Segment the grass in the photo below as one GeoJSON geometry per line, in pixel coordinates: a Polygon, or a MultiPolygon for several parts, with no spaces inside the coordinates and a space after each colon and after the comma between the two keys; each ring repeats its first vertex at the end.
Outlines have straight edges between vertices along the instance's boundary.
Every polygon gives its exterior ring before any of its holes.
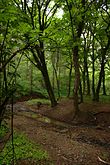
{"type": "Polygon", "coordinates": [[[106,95],[100,95],[100,102],[106,103],[110,103],[110,95],[104,96],[106,95]]]}
{"type": "MultiPolygon", "coordinates": [[[[104,96],[106,95],[100,95],[99,98],[99,102],[104,103],[110,103],[110,95],[104,96]]],[[[92,97],[90,96],[85,96],[84,94],[83,98],[84,96],[84,102],[92,102],[92,97]]]]}
{"type": "Polygon", "coordinates": [[[9,128],[4,124],[3,123],[0,127],[0,138],[2,139],[9,130],[9,128]]]}
{"type": "MultiPolygon", "coordinates": [[[[16,165],[16,160],[23,159],[29,159],[38,161],[39,160],[44,160],[48,159],[48,155],[46,151],[42,150],[40,146],[34,143],[33,143],[23,134],[14,133],[14,141],[13,139],[14,147],[14,155],[15,163],[16,165]]],[[[0,164],[12,165],[11,164],[13,159],[13,155],[12,140],[10,139],[6,144],[4,148],[0,154],[0,164]]],[[[5,132],[3,128],[2,130],[0,130],[2,132],[2,136],[5,132]]]]}
{"type": "Polygon", "coordinates": [[[40,102],[40,103],[45,104],[51,105],[50,104],[50,100],[46,99],[34,99],[26,101],[27,104],[30,105],[36,104],[40,102]]]}
{"type": "MultiPolygon", "coordinates": [[[[46,99],[32,99],[25,102],[29,105],[39,104],[38,103],[40,102],[42,104],[46,104],[50,105],[50,103],[51,105],[50,100],[46,99]]],[[[105,95],[101,95],[100,94],[99,99],[100,97],[99,102],[104,103],[110,103],[110,95],[104,96],[105,95]]],[[[92,96],[90,96],[84,95],[83,98],[84,98],[84,102],[88,102],[88,103],[92,102],[92,96]]],[[[62,97],[65,98],[67,97],[62,97]]]]}

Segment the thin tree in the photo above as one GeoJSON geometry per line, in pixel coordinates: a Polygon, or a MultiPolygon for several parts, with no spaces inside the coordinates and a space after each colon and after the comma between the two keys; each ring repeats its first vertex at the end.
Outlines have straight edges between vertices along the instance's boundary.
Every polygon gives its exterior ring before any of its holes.
{"type": "MultiPolygon", "coordinates": [[[[75,47],[74,45],[72,49],[73,57],[73,61],[75,73],[74,88],[74,103],[75,113],[74,117],[75,116],[79,113],[78,98],[78,93],[80,85],[80,77],[79,62],[79,45],[77,44],[75,44],[75,47]]],[[[76,33],[74,31],[74,23],[72,14],[71,10],[72,6],[72,4],[70,4],[68,0],[66,0],[66,3],[68,8],[70,19],[71,31],[73,42],[73,46],[74,44],[74,43],[78,43],[78,40],[79,42],[84,26],[84,25],[85,9],[84,11],[85,7],[85,0],[82,0],[81,3],[82,8],[81,9],[81,18],[79,22],[77,22],[76,33]]]]}
{"type": "MultiPolygon", "coordinates": [[[[37,39],[33,42],[35,42],[34,46],[35,44],[34,48],[30,46],[30,48],[29,50],[33,56],[34,61],[35,65],[41,72],[42,73],[46,88],[51,102],[51,106],[56,106],[57,104],[50,80],[47,68],[47,66],[45,58],[45,50],[44,41],[45,31],[49,26],[51,23],[53,17],[56,12],[58,7],[58,3],[56,2],[51,9],[49,6],[52,0],[42,1],[37,1],[33,0],[31,6],[28,6],[28,2],[24,1],[23,5],[22,3],[22,8],[25,14],[29,19],[30,20],[29,25],[32,29],[32,34],[35,30],[37,31],[36,34],[35,34],[37,39]],[[51,13],[51,18],[50,16],[51,13]],[[35,18],[36,16],[36,20],[35,18]]],[[[28,33],[25,33],[24,35],[27,45],[28,43],[29,45],[31,38],[28,33]]],[[[21,10],[20,5],[15,0],[15,2],[21,10]]],[[[34,39],[35,37],[35,36],[33,37],[34,39]]],[[[29,56],[28,59],[30,59],[29,56]]]]}

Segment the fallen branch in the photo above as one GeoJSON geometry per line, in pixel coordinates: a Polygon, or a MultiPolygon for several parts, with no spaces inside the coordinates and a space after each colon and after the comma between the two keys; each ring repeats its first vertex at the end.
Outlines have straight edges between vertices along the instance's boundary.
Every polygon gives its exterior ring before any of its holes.
{"type": "Polygon", "coordinates": [[[98,160],[103,163],[107,165],[110,165],[110,162],[108,162],[102,159],[98,156],[98,160]]]}

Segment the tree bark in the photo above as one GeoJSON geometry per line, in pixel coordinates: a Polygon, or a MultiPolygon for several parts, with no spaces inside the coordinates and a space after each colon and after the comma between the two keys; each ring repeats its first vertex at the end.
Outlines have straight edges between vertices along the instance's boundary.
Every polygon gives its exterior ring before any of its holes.
{"type": "MultiPolygon", "coordinates": [[[[74,88],[74,104],[75,112],[74,117],[79,113],[78,98],[78,93],[80,82],[80,78],[79,63],[79,56],[78,52],[79,50],[78,45],[74,45],[76,46],[73,46],[73,61],[75,73],[74,88]]],[[[72,31],[73,42],[78,42],[79,38],[80,39],[84,26],[84,22],[85,12],[82,12],[81,15],[81,21],[79,21],[79,22],[76,29],[77,33],[75,35],[73,25],[73,19],[70,6],[68,0],[66,0],[66,1],[68,8],[70,16],[71,29],[72,31]]],[[[81,0],[81,4],[83,9],[85,9],[85,0],[81,0]]]]}
{"type": "Polygon", "coordinates": [[[69,77],[68,88],[68,92],[67,97],[71,96],[70,95],[71,87],[71,82],[72,76],[71,78],[72,72],[72,68],[73,66],[72,61],[70,66],[69,73],[69,77]]]}
{"type": "Polygon", "coordinates": [[[89,95],[90,95],[90,83],[89,76],[88,67],[87,58],[88,48],[86,40],[86,38],[84,35],[84,65],[83,78],[83,93],[89,95]],[[86,90],[87,87],[87,92],[86,90]],[[86,86],[86,84],[87,84],[87,85],[86,86]]]}
{"type": "Polygon", "coordinates": [[[30,64],[30,93],[34,92],[33,91],[33,66],[31,62],[30,64]]]}
{"type": "Polygon", "coordinates": [[[94,47],[94,34],[93,32],[93,37],[92,50],[92,97],[93,97],[92,99],[94,102],[95,98],[95,60],[94,47]]]}
{"type": "Polygon", "coordinates": [[[104,69],[103,78],[103,95],[107,95],[106,92],[105,79],[105,71],[104,69]]]}
{"type": "Polygon", "coordinates": [[[78,48],[78,46],[75,46],[73,50],[73,61],[75,72],[74,88],[74,104],[75,112],[75,116],[79,113],[78,98],[78,93],[80,82],[80,78],[79,63],[78,48]]]}
{"type": "Polygon", "coordinates": [[[99,79],[98,84],[96,90],[95,101],[99,101],[99,95],[101,84],[103,77],[105,64],[106,58],[106,53],[110,45],[110,38],[108,38],[108,40],[107,44],[105,48],[102,47],[101,49],[102,59],[101,63],[101,67],[99,75],[99,79]]]}
{"type": "Polygon", "coordinates": [[[102,80],[104,71],[105,63],[104,61],[105,59],[106,50],[103,49],[102,54],[102,58],[101,67],[99,75],[99,79],[98,84],[96,89],[95,100],[95,101],[99,101],[99,94],[102,80]]]}
{"type": "Polygon", "coordinates": [[[82,88],[81,79],[80,81],[80,86],[79,91],[80,97],[79,104],[82,103],[83,103],[83,95],[82,88]]]}
{"type": "Polygon", "coordinates": [[[36,48],[35,52],[34,50],[31,50],[32,53],[35,61],[36,62],[36,66],[41,72],[43,76],[45,84],[48,94],[49,98],[51,102],[51,106],[53,107],[57,105],[57,101],[56,101],[54,93],[52,87],[48,73],[47,67],[46,65],[44,53],[43,42],[40,41],[40,46],[37,45],[36,48]]]}
{"type": "Polygon", "coordinates": [[[46,64],[44,64],[41,71],[43,76],[46,88],[51,102],[51,106],[54,107],[57,105],[57,101],[56,101],[52,87],[50,81],[47,69],[46,64]]]}

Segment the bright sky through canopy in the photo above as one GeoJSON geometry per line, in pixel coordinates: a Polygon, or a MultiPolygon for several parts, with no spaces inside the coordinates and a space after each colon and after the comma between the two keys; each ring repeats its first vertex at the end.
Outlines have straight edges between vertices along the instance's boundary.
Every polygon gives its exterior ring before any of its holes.
{"type": "Polygon", "coordinates": [[[57,18],[62,18],[63,14],[64,13],[62,9],[61,8],[57,10],[56,15],[57,18]]]}
{"type": "MultiPolygon", "coordinates": [[[[62,18],[64,12],[63,11],[61,8],[58,8],[55,15],[57,18],[62,18]]],[[[47,12],[48,13],[54,5],[55,4],[54,1],[51,1],[50,6],[50,10],[48,7],[47,12]]],[[[32,0],[29,0],[28,2],[28,6],[31,7],[32,5],[32,0]]],[[[49,15],[50,17],[52,13],[50,11],[49,15]]]]}

